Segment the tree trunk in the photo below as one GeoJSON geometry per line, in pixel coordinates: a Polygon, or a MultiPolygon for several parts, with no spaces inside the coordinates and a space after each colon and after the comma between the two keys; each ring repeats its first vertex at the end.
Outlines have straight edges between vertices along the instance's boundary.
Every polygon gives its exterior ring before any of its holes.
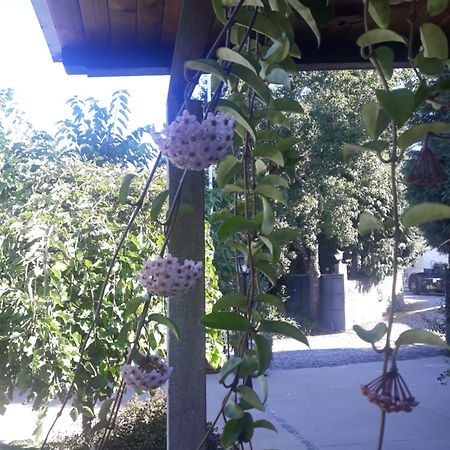
{"type": "Polygon", "coordinates": [[[308,273],[309,277],[309,308],[310,318],[315,321],[320,321],[320,277],[321,275],[319,263],[319,245],[317,239],[310,250],[309,265],[308,273]]]}

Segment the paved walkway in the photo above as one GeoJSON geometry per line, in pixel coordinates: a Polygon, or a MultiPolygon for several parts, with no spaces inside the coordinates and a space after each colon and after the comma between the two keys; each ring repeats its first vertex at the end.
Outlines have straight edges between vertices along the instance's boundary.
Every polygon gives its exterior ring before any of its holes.
{"type": "MultiPolygon", "coordinates": [[[[380,414],[377,407],[369,403],[360,391],[360,386],[379,376],[381,367],[379,363],[365,363],[344,366],[283,370],[271,370],[268,376],[269,396],[266,418],[275,424],[278,433],[260,429],[255,433],[254,450],[274,449],[283,450],[375,450],[380,414]]],[[[441,385],[435,378],[448,366],[443,357],[433,357],[399,362],[399,369],[413,394],[420,403],[411,413],[394,413],[388,414],[384,450],[450,450],[450,385],[441,385]]],[[[218,387],[217,375],[208,375],[208,417],[212,418],[223,393],[218,387]]]]}

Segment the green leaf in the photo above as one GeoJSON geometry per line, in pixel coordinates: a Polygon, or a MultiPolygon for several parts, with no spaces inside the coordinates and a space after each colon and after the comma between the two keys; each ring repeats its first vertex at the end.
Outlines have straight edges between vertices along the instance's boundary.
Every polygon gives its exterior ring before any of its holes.
{"type": "Polygon", "coordinates": [[[256,140],[255,131],[248,121],[244,117],[242,112],[232,101],[220,99],[218,103],[216,109],[218,111],[225,112],[233,116],[236,120],[250,135],[254,142],[256,140]]]}
{"type": "Polygon", "coordinates": [[[243,423],[242,431],[241,432],[239,436],[239,441],[242,442],[250,442],[253,436],[254,430],[253,424],[253,420],[252,416],[248,413],[244,413],[244,416],[240,419],[243,423]]]}
{"type": "Polygon", "coordinates": [[[112,405],[114,401],[114,398],[111,398],[107,399],[103,402],[99,412],[98,415],[99,422],[100,421],[104,421],[106,420],[112,405]]]}
{"type": "Polygon", "coordinates": [[[253,12],[241,8],[237,14],[235,18],[236,24],[241,25],[247,27],[253,23],[252,29],[268,37],[274,41],[282,41],[282,33],[275,23],[274,23],[266,16],[264,14],[258,13],[255,20],[253,22],[253,12]]]}
{"type": "Polygon", "coordinates": [[[376,24],[381,28],[388,28],[390,20],[390,0],[370,0],[368,6],[368,10],[370,15],[376,24]]]}
{"type": "Polygon", "coordinates": [[[272,94],[270,90],[264,81],[256,74],[252,71],[242,66],[238,65],[233,65],[231,69],[231,73],[235,75],[247,84],[259,97],[266,105],[269,104],[272,98],[272,94]]]}
{"type": "Polygon", "coordinates": [[[240,385],[236,390],[244,400],[250,404],[253,407],[259,410],[264,412],[265,410],[264,406],[260,400],[257,394],[249,387],[244,385],[240,385]]]}
{"type": "Polygon", "coordinates": [[[424,344],[440,347],[446,349],[450,349],[446,342],[437,335],[429,331],[423,329],[417,328],[407,330],[401,333],[395,343],[396,347],[400,347],[401,345],[424,344]]]}
{"type": "Polygon", "coordinates": [[[231,373],[238,367],[243,363],[243,359],[238,357],[231,357],[223,366],[220,372],[219,377],[219,383],[223,383],[229,374],[231,373]]]}
{"type": "Polygon", "coordinates": [[[358,46],[362,48],[385,42],[399,42],[407,45],[406,39],[397,33],[387,29],[381,29],[379,28],[370,30],[364,33],[358,38],[356,42],[358,46]]]}
{"type": "Polygon", "coordinates": [[[212,312],[216,312],[228,309],[228,308],[235,307],[245,308],[247,306],[246,299],[244,295],[239,293],[228,293],[223,296],[214,304],[212,308],[212,312]]]}
{"type": "Polygon", "coordinates": [[[69,416],[70,415],[71,418],[74,422],[77,421],[78,417],[78,409],[74,407],[70,410],[69,416]]]}
{"type": "Polygon", "coordinates": [[[242,167],[242,161],[233,155],[227,155],[219,164],[216,171],[216,180],[219,187],[222,188],[235,174],[239,172],[242,167]]]}
{"type": "Polygon", "coordinates": [[[255,267],[268,278],[273,285],[275,285],[277,280],[277,275],[275,270],[271,264],[265,261],[258,261],[255,263],[255,267]]]}
{"type": "Polygon", "coordinates": [[[226,193],[232,193],[236,192],[240,193],[244,192],[244,189],[240,186],[233,184],[225,184],[227,185],[223,186],[222,191],[226,193]]]}
{"type": "Polygon", "coordinates": [[[343,151],[343,157],[344,161],[348,161],[348,159],[357,154],[368,151],[378,153],[386,148],[389,144],[388,142],[379,140],[380,141],[372,141],[362,145],[348,144],[344,144],[343,151]]]}
{"type": "Polygon", "coordinates": [[[230,447],[238,440],[244,425],[241,419],[230,419],[225,425],[221,437],[221,441],[224,448],[226,449],[230,447]]]}
{"type": "Polygon", "coordinates": [[[375,230],[380,230],[384,228],[382,222],[377,218],[373,215],[369,213],[364,212],[359,215],[358,231],[361,236],[363,236],[375,230]]]}
{"type": "Polygon", "coordinates": [[[153,313],[148,316],[147,320],[149,321],[153,321],[165,326],[172,331],[176,338],[179,340],[180,337],[178,325],[171,319],[161,314],[157,313],[153,313]]]}
{"type": "Polygon", "coordinates": [[[273,199],[281,203],[286,204],[286,201],[281,192],[275,187],[270,185],[264,184],[258,184],[255,189],[255,192],[265,197],[268,197],[273,199]]]}
{"type": "Polygon", "coordinates": [[[261,227],[261,232],[265,235],[267,235],[271,233],[273,229],[275,222],[275,216],[272,207],[270,203],[267,199],[263,197],[262,199],[263,205],[263,221],[261,227]]]}
{"type": "Polygon", "coordinates": [[[389,92],[382,90],[376,90],[376,95],[379,101],[398,127],[403,126],[413,113],[415,105],[415,98],[413,93],[407,89],[401,88],[389,92]]]}
{"type": "Polygon", "coordinates": [[[284,313],[285,311],[285,307],[283,302],[282,299],[277,296],[270,294],[264,293],[262,294],[258,294],[255,298],[255,302],[268,304],[272,306],[276,307],[279,312],[284,313]]]}
{"type": "Polygon", "coordinates": [[[82,413],[83,417],[88,418],[94,418],[95,416],[93,410],[87,406],[83,406],[82,409],[82,413]]]}
{"type": "Polygon", "coordinates": [[[224,408],[224,413],[228,418],[233,419],[238,419],[244,416],[244,411],[238,406],[234,400],[230,399],[229,399],[224,408]]]}
{"type": "Polygon", "coordinates": [[[277,229],[272,232],[271,237],[281,243],[288,243],[293,241],[299,238],[299,231],[298,229],[290,228],[279,228],[281,229],[277,229]]]}
{"type": "Polygon", "coordinates": [[[287,322],[276,320],[265,320],[261,322],[258,331],[259,332],[276,333],[296,340],[303,343],[309,347],[309,344],[307,338],[303,332],[299,329],[293,325],[287,322]]]}
{"type": "Polygon", "coordinates": [[[270,365],[272,358],[272,346],[270,342],[263,336],[256,334],[253,338],[255,342],[259,365],[257,375],[262,375],[266,372],[270,365]]]}
{"type": "Polygon", "coordinates": [[[218,231],[218,239],[221,240],[235,233],[245,231],[252,230],[256,230],[256,227],[254,223],[248,220],[241,216],[234,216],[227,219],[223,222],[218,231]]]}
{"type": "Polygon", "coordinates": [[[120,204],[125,204],[127,201],[131,183],[132,181],[137,175],[133,173],[126,173],[122,178],[119,193],[118,200],[120,204]]]}
{"type": "Polygon", "coordinates": [[[399,136],[398,140],[398,144],[400,148],[404,149],[408,147],[417,142],[424,140],[427,133],[433,133],[438,134],[446,132],[450,132],[450,123],[442,122],[433,122],[429,123],[419,124],[408,129],[399,136]]]}
{"type": "Polygon", "coordinates": [[[448,0],[427,0],[427,11],[430,16],[435,16],[445,11],[448,5],[448,0]]]}
{"type": "Polygon", "coordinates": [[[274,41],[267,51],[263,58],[266,63],[272,64],[276,64],[282,61],[288,56],[290,48],[290,42],[288,38],[284,32],[280,41],[274,41]]]}
{"type": "Polygon", "coordinates": [[[229,48],[225,47],[221,47],[217,49],[216,55],[219,59],[240,65],[252,71],[256,75],[257,73],[255,67],[243,56],[239,53],[229,48]]]}
{"type": "Polygon", "coordinates": [[[287,112],[301,114],[305,113],[301,105],[297,100],[286,97],[287,98],[279,98],[275,99],[273,103],[273,107],[277,110],[287,112]]]}
{"type": "Polygon", "coordinates": [[[267,74],[266,74],[265,78],[268,83],[282,85],[286,87],[287,89],[291,89],[291,83],[289,75],[290,74],[283,69],[279,68],[274,68],[267,74]]]}
{"type": "Polygon", "coordinates": [[[251,331],[251,325],[248,319],[237,313],[231,312],[216,312],[205,315],[201,320],[201,323],[205,326],[211,328],[224,330],[245,331],[251,331]]]}
{"type": "Polygon", "coordinates": [[[255,420],[253,424],[254,428],[263,428],[277,432],[277,430],[275,426],[269,421],[264,419],[259,419],[261,420],[255,420]]]}
{"type": "Polygon", "coordinates": [[[265,158],[270,160],[274,162],[278,165],[282,167],[284,166],[284,158],[281,152],[274,145],[268,144],[263,143],[256,146],[253,153],[254,156],[265,158]]]}
{"type": "Polygon", "coordinates": [[[394,64],[394,57],[395,59],[394,51],[390,47],[384,46],[379,46],[374,49],[374,51],[379,63],[382,71],[387,80],[390,80],[393,74],[394,64]]]}
{"type": "Polygon", "coordinates": [[[224,25],[226,24],[227,20],[224,6],[223,5],[222,0],[212,0],[212,4],[213,6],[214,12],[218,20],[224,25]]]}
{"type": "Polygon", "coordinates": [[[369,135],[372,139],[376,140],[381,134],[388,126],[390,122],[389,116],[379,103],[372,101],[370,101],[363,106],[361,114],[364,127],[369,135]]]}
{"type": "Polygon", "coordinates": [[[282,112],[271,108],[267,108],[262,110],[255,114],[255,118],[259,121],[262,119],[265,119],[275,124],[277,124],[286,128],[290,128],[290,124],[289,120],[282,112]]]}
{"type": "Polygon", "coordinates": [[[169,190],[165,190],[161,192],[153,199],[151,206],[150,217],[152,221],[156,221],[158,218],[160,214],[161,210],[169,195],[169,190]]]}
{"type": "Polygon", "coordinates": [[[374,344],[382,339],[387,332],[387,327],[385,323],[379,322],[374,328],[370,330],[366,330],[358,325],[353,325],[353,329],[356,333],[363,341],[374,344]]]}
{"type": "Polygon", "coordinates": [[[184,63],[185,68],[196,71],[212,74],[220,79],[226,83],[227,81],[227,75],[225,71],[222,66],[212,59],[195,59],[193,60],[189,60],[184,63]]]}
{"type": "Polygon", "coordinates": [[[426,58],[421,50],[416,56],[414,61],[416,66],[423,74],[428,75],[434,75],[439,73],[443,70],[444,66],[444,62],[440,59],[436,58],[426,58]]]}
{"type": "Polygon", "coordinates": [[[272,256],[274,255],[274,247],[272,242],[268,237],[261,235],[259,235],[259,239],[267,248],[272,256]]]}
{"type": "Polygon", "coordinates": [[[285,187],[285,188],[289,187],[288,181],[283,177],[278,175],[269,174],[264,176],[260,179],[259,183],[272,185],[274,186],[278,186],[285,187]]]}
{"type": "Polygon", "coordinates": [[[316,21],[313,16],[310,9],[297,0],[287,0],[289,4],[302,18],[308,25],[311,29],[315,35],[317,40],[317,41],[319,47],[321,39],[320,36],[320,32],[317,25],[316,21]]]}
{"type": "Polygon", "coordinates": [[[450,206],[439,203],[425,202],[410,207],[402,214],[401,221],[406,228],[408,228],[430,222],[439,220],[450,219],[450,206]]]}
{"type": "Polygon", "coordinates": [[[423,23],[420,27],[420,33],[421,39],[424,49],[424,57],[429,58],[436,58],[444,60],[448,58],[448,44],[447,37],[443,30],[438,26],[432,23],[423,23]]]}

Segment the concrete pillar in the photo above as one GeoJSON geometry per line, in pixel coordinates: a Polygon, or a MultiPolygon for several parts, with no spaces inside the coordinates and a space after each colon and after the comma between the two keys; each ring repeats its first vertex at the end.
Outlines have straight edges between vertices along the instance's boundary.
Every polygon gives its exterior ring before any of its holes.
{"type": "MultiPolygon", "coordinates": [[[[168,363],[174,370],[169,380],[168,399],[168,433],[167,450],[196,450],[205,433],[206,423],[205,331],[199,322],[205,311],[205,298],[204,277],[194,288],[177,297],[168,300],[168,316],[178,324],[180,331],[180,342],[170,333],[168,340],[168,363]]],[[[177,256],[182,262],[185,258],[204,262],[204,172],[187,172],[180,202],[189,203],[195,210],[176,221],[169,243],[169,250],[172,255],[177,256]]],[[[169,164],[168,170],[169,202],[171,204],[183,171],[169,164]]],[[[168,121],[170,122],[175,118],[182,100],[182,96],[172,97],[168,97],[168,121]]]]}

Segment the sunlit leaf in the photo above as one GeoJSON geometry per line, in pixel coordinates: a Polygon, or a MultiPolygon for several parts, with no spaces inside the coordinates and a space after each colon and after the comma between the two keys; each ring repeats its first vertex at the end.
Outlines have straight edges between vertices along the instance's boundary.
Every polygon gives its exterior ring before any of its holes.
{"type": "Polygon", "coordinates": [[[374,49],[374,51],[379,63],[382,71],[387,80],[391,79],[393,74],[394,64],[394,60],[395,56],[394,52],[390,47],[384,46],[379,46],[374,49]]]}
{"type": "Polygon", "coordinates": [[[381,134],[388,126],[390,122],[390,118],[386,111],[385,111],[378,102],[370,101],[363,106],[361,114],[362,118],[363,124],[368,134],[372,139],[376,140],[381,134]]]}
{"type": "Polygon", "coordinates": [[[150,216],[152,221],[156,221],[158,218],[162,208],[167,199],[169,195],[169,190],[165,190],[161,192],[153,199],[151,206],[150,216]]]}
{"type": "Polygon", "coordinates": [[[256,74],[256,70],[250,62],[243,56],[239,53],[229,48],[225,47],[218,48],[216,53],[218,58],[222,60],[238,64],[245,67],[250,70],[256,74]]]}
{"type": "Polygon", "coordinates": [[[224,330],[243,331],[251,331],[251,325],[248,319],[237,313],[231,312],[216,312],[205,315],[201,320],[201,323],[205,326],[211,328],[224,330]]]}
{"type": "Polygon", "coordinates": [[[256,334],[253,338],[255,342],[257,351],[259,364],[258,369],[257,375],[262,375],[266,372],[270,365],[272,357],[272,345],[264,336],[256,334]]]}
{"type": "Polygon", "coordinates": [[[424,57],[429,58],[436,58],[444,60],[448,58],[448,42],[447,37],[443,30],[438,26],[432,23],[424,23],[420,25],[420,33],[421,39],[424,49],[424,57]]]}
{"type": "Polygon", "coordinates": [[[224,408],[224,413],[228,418],[232,419],[236,419],[240,418],[244,415],[244,411],[239,407],[233,399],[229,399],[224,408]]]}
{"type": "Polygon", "coordinates": [[[210,59],[195,59],[193,60],[189,60],[184,63],[185,68],[188,69],[205,73],[213,74],[214,75],[226,83],[228,78],[226,73],[222,66],[214,60],[210,59]]]}
{"type": "Polygon", "coordinates": [[[430,222],[439,220],[450,219],[450,206],[439,203],[425,202],[410,207],[402,214],[401,221],[406,228],[408,228],[430,222]]]}
{"type": "Polygon", "coordinates": [[[390,0],[370,0],[368,6],[368,10],[370,15],[376,24],[381,28],[388,28],[390,20],[390,0]]]}
{"type": "Polygon", "coordinates": [[[450,132],[450,123],[442,122],[430,122],[432,123],[427,123],[415,125],[413,127],[409,128],[399,136],[398,140],[398,144],[400,148],[406,148],[415,143],[421,141],[423,141],[427,133],[431,132],[437,134],[446,132],[450,132]]]}
{"type": "Polygon", "coordinates": [[[376,95],[379,101],[397,126],[400,127],[410,118],[414,110],[415,104],[415,98],[413,93],[407,89],[402,88],[400,89],[396,89],[389,92],[384,90],[377,90],[376,95]]]}
{"type": "Polygon", "coordinates": [[[242,398],[244,398],[246,402],[247,402],[253,407],[261,411],[265,411],[264,405],[263,405],[255,391],[249,387],[244,385],[240,385],[236,390],[242,398]]]}
{"type": "Polygon", "coordinates": [[[223,366],[220,372],[219,377],[219,383],[223,383],[229,374],[230,374],[238,367],[243,363],[243,359],[235,356],[229,359],[223,366]]]}
{"type": "Polygon", "coordinates": [[[354,325],[353,328],[356,333],[363,341],[374,344],[383,338],[383,337],[387,332],[387,327],[385,323],[381,322],[374,327],[370,330],[366,330],[358,325],[354,325]]]}
{"type": "Polygon", "coordinates": [[[258,294],[255,298],[255,302],[258,303],[264,303],[276,307],[279,312],[284,313],[285,311],[285,307],[283,302],[281,298],[275,295],[264,293],[262,294],[258,294]]]}
{"type": "Polygon", "coordinates": [[[122,178],[119,193],[118,199],[120,204],[125,204],[127,201],[131,183],[132,181],[137,175],[133,173],[126,173],[122,178]]]}
{"type": "Polygon", "coordinates": [[[273,104],[274,108],[280,111],[302,114],[304,112],[302,107],[301,105],[297,100],[293,99],[286,97],[288,98],[278,98],[274,100],[273,104]]]}
{"type": "Polygon", "coordinates": [[[286,204],[286,201],[281,192],[275,187],[270,185],[264,184],[258,184],[255,189],[255,192],[265,197],[271,198],[281,203],[286,204]]]}
{"type": "Polygon", "coordinates": [[[273,229],[275,221],[275,217],[274,214],[272,207],[270,203],[267,199],[263,197],[262,199],[263,205],[263,221],[261,227],[261,232],[265,235],[267,235],[271,233],[273,229]]]}
{"type": "Polygon", "coordinates": [[[376,141],[371,141],[362,145],[350,144],[344,144],[343,151],[343,157],[344,161],[348,161],[349,158],[362,152],[363,153],[368,151],[378,153],[383,150],[386,149],[389,144],[388,142],[380,140],[376,141]]]}
{"type": "Polygon", "coordinates": [[[218,111],[225,112],[233,116],[236,120],[250,135],[254,142],[256,140],[255,131],[248,121],[244,118],[244,114],[240,110],[234,103],[228,100],[221,99],[217,104],[216,109],[218,111]]]}
{"type": "Polygon", "coordinates": [[[219,187],[221,188],[241,169],[242,165],[242,161],[237,158],[236,156],[232,155],[227,155],[219,164],[216,171],[216,180],[219,187]]]}
{"type": "Polygon", "coordinates": [[[246,299],[244,295],[239,293],[228,293],[223,296],[214,304],[212,308],[212,312],[216,312],[228,309],[232,307],[237,307],[244,308],[247,306],[246,299]]]}
{"type": "Polygon", "coordinates": [[[445,11],[445,10],[448,6],[448,0],[427,0],[427,11],[430,16],[440,15],[439,14],[445,11]]]}
{"type": "Polygon", "coordinates": [[[268,159],[274,162],[278,165],[282,167],[284,166],[284,158],[281,152],[276,146],[268,144],[263,143],[256,146],[253,153],[255,157],[256,156],[268,159]]]}
{"type": "Polygon", "coordinates": [[[425,329],[414,328],[405,331],[401,333],[395,342],[396,347],[400,347],[401,345],[424,344],[433,346],[437,346],[446,349],[450,349],[450,348],[444,340],[437,335],[425,329]]]}
{"type": "Polygon", "coordinates": [[[375,230],[379,230],[383,229],[383,223],[377,218],[373,215],[366,212],[360,213],[358,225],[358,230],[361,236],[363,236],[375,230]]]}
{"type": "Polygon", "coordinates": [[[241,216],[233,216],[223,222],[218,231],[218,239],[221,240],[235,233],[245,231],[252,230],[256,230],[256,225],[252,222],[248,220],[241,216]]]}
{"type": "Polygon", "coordinates": [[[310,9],[304,5],[298,0],[287,0],[289,4],[300,16],[308,25],[311,29],[315,35],[317,40],[318,45],[319,47],[321,41],[320,32],[317,25],[316,21],[313,16],[310,9]]]}
{"type": "Polygon", "coordinates": [[[300,329],[293,325],[287,322],[279,320],[264,320],[260,325],[257,332],[263,332],[279,334],[296,340],[303,343],[309,347],[309,344],[306,336],[300,329]]]}
{"type": "Polygon", "coordinates": [[[258,261],[255,263],[255,267],[268,278],[273,285],[275,285],[277,280],[277,275],[275,270],[271,264],[265,261],[260,260],[262,261],[258,261]]]}
{"type": "Polygon", "coordinates": [[[377,44],[387,42],[399,42],[407,45],[406,39],[397,33],[391,30],[378,28],[370,30],[364,33],[358,38],[356,42],[358,46],[362,47],[366,47],[377,44]]]}
{"type": "Polygon", "coordinates": [[[178,325],[171,319],[161,314],[157,313],[153,313],[148,316],[147,319],[149,322],[152,321],[159,323],[165,326],[170,330],[171,330],[177,339],[179,340],[180,336],[179,329],[178,325]]]}
{"type": "Polygon", "coordinates": [[[238,77],[248,85],[258,96],[266,105],[271,101],[272,95],[270,90],[267,86],[265,82],[256,74],[252,71],[243,66],[237,65],[233,65],[230,72],[238,77]]]}

